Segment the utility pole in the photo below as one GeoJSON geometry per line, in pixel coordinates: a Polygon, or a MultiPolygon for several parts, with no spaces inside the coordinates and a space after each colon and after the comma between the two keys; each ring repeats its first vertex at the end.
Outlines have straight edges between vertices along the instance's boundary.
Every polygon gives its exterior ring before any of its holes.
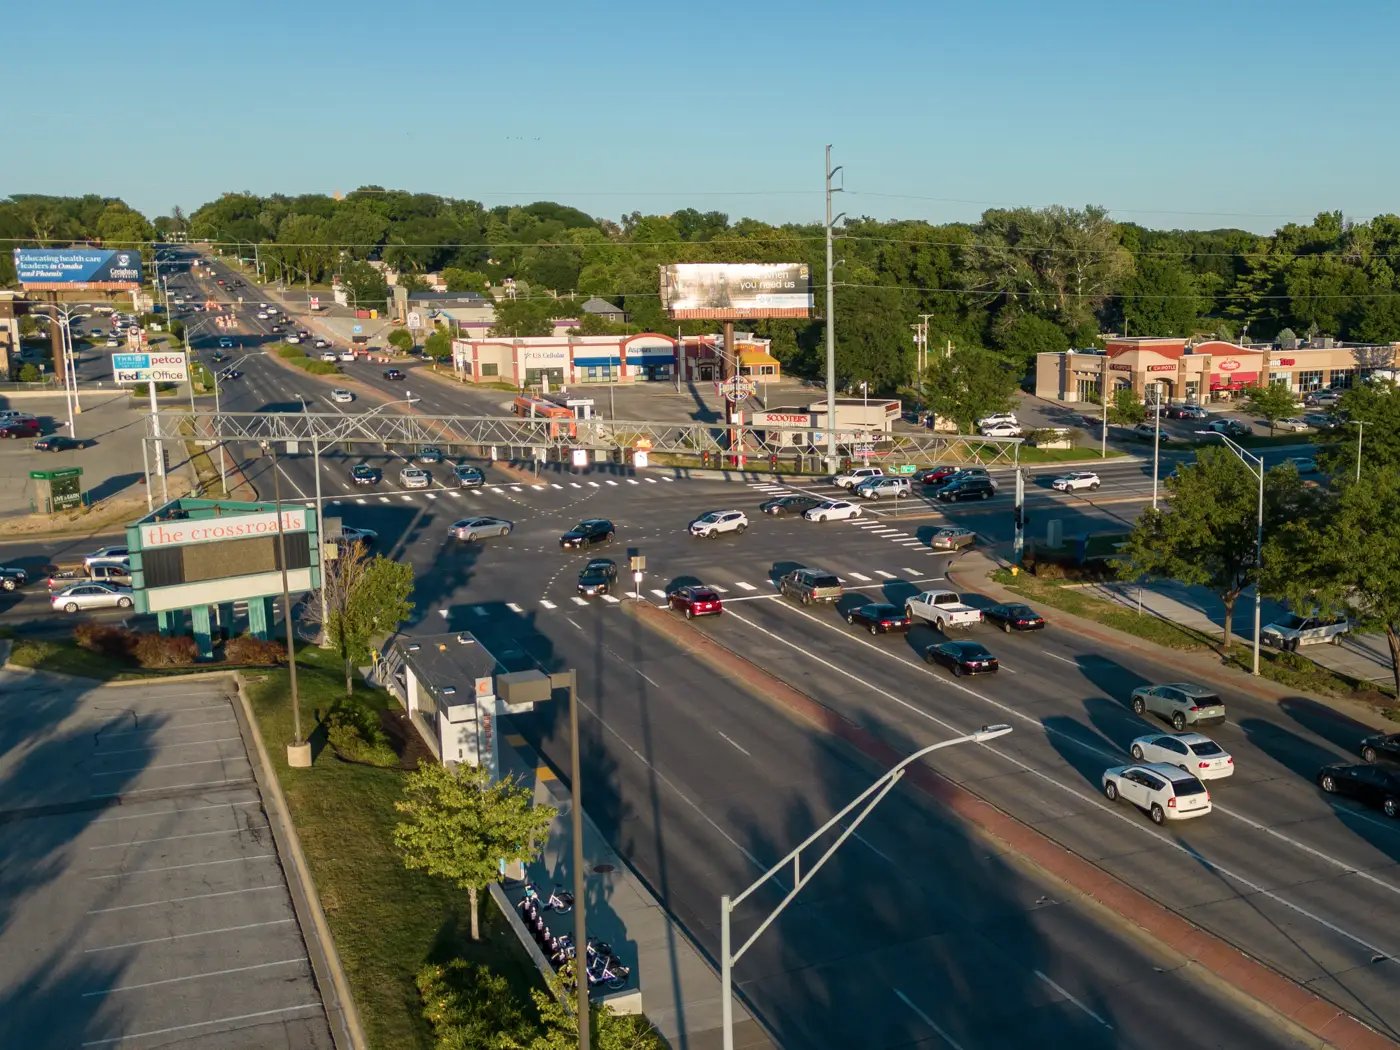
{"type": "Polygon", "coordinates": [[[833,218],[832,209],[832,193],[843,191],[838,187],[833,190],[832,181],[835,175],[842,170],[841,166],[831,167],[831,144],[825,147],[824,177],[825,181],[825,248],[826,270],[826,320],[827,382],[827,452],[828,468],[834,472],[838,469],[836,430],[834,295],[833,225],[836,220],[844,217],[844,213],[833,218]]]}
{"type": "Polygon", "coordinates": [[[1101,432],[1101,458],[1106,458],[1106,441],[1108,429],[1108,401],[1109,397],[1108,380],[1108,368],[1109,362],[1106,355],[1101,360],[1101,381],[1100,385],[1102,417],[1101,432]]]}
{"type": "Polygon", "coordinates": [[[1018,468],[1015,475],[1014,538],[1014,562],[1019,566],[1024,549],[1024,531],[1027,522],[1025,512],[1025,476],[1024,471],[1018,468]]]}

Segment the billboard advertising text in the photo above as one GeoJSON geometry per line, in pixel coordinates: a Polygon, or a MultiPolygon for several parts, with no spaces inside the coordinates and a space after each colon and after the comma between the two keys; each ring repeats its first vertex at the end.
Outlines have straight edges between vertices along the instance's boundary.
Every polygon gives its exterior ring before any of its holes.
{"type": "Polygon", "coordinates": [[[19,283],[27,289],[65,290],[84,289],[130,290],[140,286],[142,278],[141,255],[139,251],[86,248],[16,248],[13,253],[19,283]]]}
{"type": "Polygon", "coordinates": [[[809,267],[805,264],[787,263],[683,264],[662,265],[660,279],[661,300],[671,319],[727,319],[806,318],[812,315],[813,303],[809,267]]]}

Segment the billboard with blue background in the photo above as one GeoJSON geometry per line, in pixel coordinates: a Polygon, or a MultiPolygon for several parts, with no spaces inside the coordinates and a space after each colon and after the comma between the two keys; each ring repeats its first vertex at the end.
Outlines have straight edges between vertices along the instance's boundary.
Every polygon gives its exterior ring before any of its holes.
{"type": "Polygon", "coordinates": [[[18,248],[13,251],[18,281],[27,289],[45,289],[62,290],[86,288],[120,290],[130,290],[139,287],[142,279],[141,254],[136,250],[85,248],[18,248]]]}

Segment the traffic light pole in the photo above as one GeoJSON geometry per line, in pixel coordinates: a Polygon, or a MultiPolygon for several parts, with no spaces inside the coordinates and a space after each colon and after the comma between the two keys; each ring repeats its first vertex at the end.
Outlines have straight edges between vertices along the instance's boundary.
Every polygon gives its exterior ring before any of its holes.
{"type": "Polygon", "coordinates": [[[1015,526],[1014,539],[1014,562],[1019,565],[1024,547],[1024,533],[1026,521],[1025,512],[1025,499],[1024,472],[1018,468],[1015,473],[1015,486],[1014,519],[1015,526]]]}

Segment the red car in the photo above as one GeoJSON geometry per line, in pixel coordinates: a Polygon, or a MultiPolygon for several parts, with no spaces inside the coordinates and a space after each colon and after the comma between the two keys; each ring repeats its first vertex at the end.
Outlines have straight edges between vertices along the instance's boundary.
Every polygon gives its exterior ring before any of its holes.
{"type": "Polygon", "coordinates": [[[939,485],[956,473],[959,468],[945,465],[926,470],[922,470],[917,473],[916,479],[925,485],[932,486],[939,485]]]}
{"type": "Polygon", "coordinates": [[[0,426],[0,437],[7,438],[32,438],[38,436],[41,428],[39,422],[33,419],[19,419],[10,421],[0,426]]]}
{"type": "Polygon", "coordinates": [[[715,591],[703,586],[685,586],[668,594],[668,607],[682,611],[688,620],[694,616],[719,614],[723,611],[721,599],[715,591]]]}

